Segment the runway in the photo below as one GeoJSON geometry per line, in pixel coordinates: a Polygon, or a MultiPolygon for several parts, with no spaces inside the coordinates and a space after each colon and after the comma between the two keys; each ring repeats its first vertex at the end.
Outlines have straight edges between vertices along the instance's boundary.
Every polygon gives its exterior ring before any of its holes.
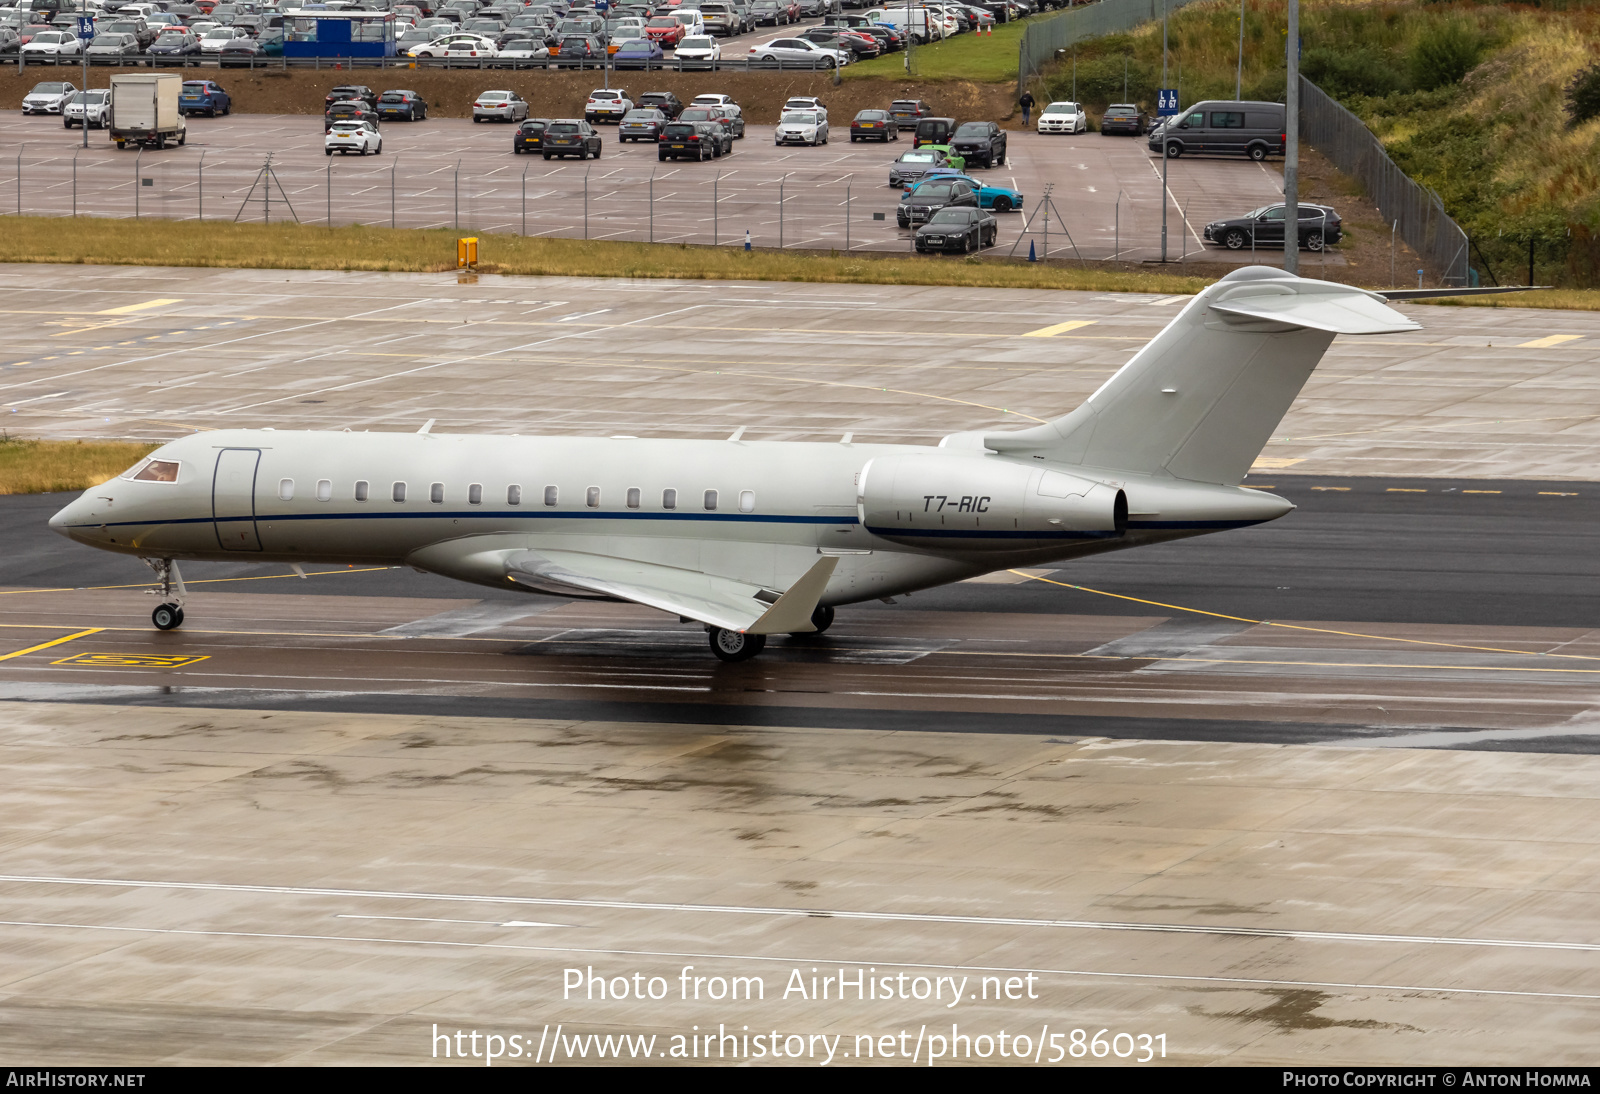
{"type": "MultiPolygon", "coordinates": [[[[1582,314],[1408,307],[1429,329],[1378,344],[1339,341],[1247,481],[1298,506],[1273,524],[843,608],[826,636],[777,641],[752,663],[715,662],[698,627],[631,605],[516,597],[398,569],[192,565],[184,628],[154,632],[142,566],[68,545],[44,527],[60,496],[0,498],[0,752],[10,790],[0,801],[0,1047],[28,1063],[488,1063],[676,1063],[1400,1064],[1587,1063],[1600,1002],[1593,805],[1600,791],[1593,406],[1583,397],[1598,328],[1582,314]]],[[[1,271],[13,332],[0,374],[8,427],[36,435],[165,437],[224,425],[525,432],[865,437],[930,442],[955,429],[1027,424],[1074,406],[1183,303],[1162,298],[803,286],[598,283],[40,267],[1,271]]]]}

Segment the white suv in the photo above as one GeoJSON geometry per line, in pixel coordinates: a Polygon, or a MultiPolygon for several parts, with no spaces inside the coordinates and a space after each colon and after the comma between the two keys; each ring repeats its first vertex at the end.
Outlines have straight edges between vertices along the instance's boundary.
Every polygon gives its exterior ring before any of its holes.
{"type": "Polygon", "coordinates": [[[64,127],[70,128],[75,125],[87,125],[93,128],[104,128],[109,124],[111,103],[111,96],[109,90],[88,90],[74,93],[67,101],[62,110],[64,127]]]}
{"type": "Polygon", "coordinates": [[[584,117],[587,122],[594,123],[604,120],[620,123],[621,119],[634,107],[634,103],[625,91],[617,89],[595,89],[586,102],[584,117]]]}

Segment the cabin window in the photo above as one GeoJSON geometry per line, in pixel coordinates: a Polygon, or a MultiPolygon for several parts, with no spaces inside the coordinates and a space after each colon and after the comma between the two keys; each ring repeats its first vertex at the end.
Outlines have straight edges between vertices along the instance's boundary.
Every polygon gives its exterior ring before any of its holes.
{"type": "Polygon", "coordinates": [[[331,500],[332,494],[332,485],[331,480],[323,479],[318,479],[316,487],[316,497],[319,502],[326,502],[331,500]]]}
{"type": "Polygon", "coordinates": [[[552,485],[545,488],[544,493],[544,504],[547,506],[554,506],[558,505],[559,495],[558,487],[552,485]]]}
{"type": "Polygon", "coordinates": [[[704,508],[709,511],[716,510],[718,506],[718,491],[713,489],[709,489],[704,492],[704,508]]]}
{"type": "Polygon", "coordinates": [[[392,495],[393,501],[400,503],[406,501],[407,489],[407,484],[402,481],[393,482],[392,491],[392,495]]]}
{"type": "Polygon", "coordinates": [[[468,503],[474,505],[482,504],[483,488],[481,484],[474,483],[469,485],[468,492],[468,503]]]}
{"type": "Polygon", "coordinates": [[[354,486],[354,500],[361,502],[367,501],[369,497],[369,482],[365,480],[358,480],[354,486]]]}
{"type": "Polygon", "coordinates": [[[755,509],[755,495],[753,491],[749,490],[742,490],[739,495],[739,511],[743,513],[752,513],[755,509]]]}
{"type": "Polygon", "coordinates": [[[675,509],[677,505],[677,490],[672,488],[663,489],[662,504],[663,508],[669,510],[675,509]]]}
{"type": "Polygon", "coordinates": [[[626,495],[626,504],[628,509],[639,509],[641,504],[641,492],[639,488],[628,488],[626,495]]]}
{"type": "Polygon", "coordinates": [[[179,463],[175,461],[151,460],[130,477],[138,481],[176,482],[178,477],[179,463]]]}
{"type": "Polygon", "coordinates": [[[430,502],[437,504],[442,504],[445,496],[444,484],[440,482],[435,482],[430,485],[430,502]]]}
{"type": "Polygon", "coordinates": [[[596,486],[592,486],[587,489],[586,498],[586,505],[590,508],[598,508],[600,504],[600,497],[601,493],[600,488],[596,486]]]}
{"type": "Polygon", "coordinates": [[[293,478],[282,478],[278,485],[278,496],[281,501],[291,501],[294,496],[294,488],[295,486],[293,478]]]}
{"type": "Polygon", "coordinates": [[[511,506],[517,506],[521,504],[522,498],[522,489],[520,485],[510,485],[507,489],[507,504],[511,506]]]}

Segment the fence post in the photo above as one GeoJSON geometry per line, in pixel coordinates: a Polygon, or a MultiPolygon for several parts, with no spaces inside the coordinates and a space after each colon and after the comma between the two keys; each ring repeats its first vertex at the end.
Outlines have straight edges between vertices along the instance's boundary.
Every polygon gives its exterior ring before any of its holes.
{"type": "MultiPolygon", "coordinates": [[[[26,141],[19,148],[16,172],[16,195],[17,215],[22,216],[22,156],[26,141]]],[[[23,64],[19,52],[19,67],[23,64]]]]}
{"type": "Polygon", "coordinates": [[[780,252],[784,247],[784,193],[787,174],[780,179],[779,225],[780,230],[779,234],[780,252]]]}
{"type": "Polygon", "coordinates": [[[1120,255],[1120,201],[1122,194],[1119,188],[1114,217],[1114,250],[1113,259],[1117,259],[1120,255]]]}
{"type": "Polygon", "coordinates": [[[197,219],[202,222],[204,218],[203,213],[203,163],[206,152],[202,151],[197,170],[198,206],[198,214],[197,219]]]}
{"type": "Polygon", "coordinates": [[[719,198],[720,170],[714,179],[713,192],[713,243],[714,247],[719,245],[719,198]]]}
{"type": "Polygon", "coordinates": [[[649,208],[649,242],[654,243],[654,238],[653,223],[654,217],[653,194],[653,187],[655,172],[653,169],[649,182],[648,200],[649,208]]]}
{"type": "Polygon", "coordinates": [[[589,240],[589,175],[592,168],[586,169],[584,182],[583,199],[584,221],[584,239],[589,240]]]}
{"type": "Polygon", "coordinates": [[[459,214],[459,184],[460,158],[458,161],[454,176],[454,225],[458,231],[460,227],[459,214]]]}
{"type": "Polygon", "coordinates": [[[398,155],[391,162],[391,229],[396,228],[396,199],[395,178],[398,162],[398,155]]]}
{"type": "Polygon", "coordinates": [[[521,180],[521,225],[520,234],[526,237],[526,177],[528,168],[526,165],[521,180]]]}
{"type": "MultiPolygon", "coordinates": [[[[72,169],[73,173],[72,186],[72,217],[77,218],[77,163],[78,155],[81,149],[76,149],[74,155],[72,169]]],[[[87,128],[87,119],[85,119],[85,128],[87,128]]]]}
{"type": "Polygon", "coordinates": [[[326,209],[325,222],[331,229],[331,178],[332,160],[330,156],[327,164],[326,173],[326,209]]]}
{"type": "Polygon", "coordinates": [[[847,255],[851,248],[850,222],[851,206],[851,183],[847,182],[846,213],[846,247],[847,255]]]}
{"type": "MultiPolygon", "coordinates": [[[[134,177],[135,189],[135,202],[136,220],[140,218],[140,191],[142,188],[142,174],[140,166],[140,162],[142,158],[143,147],[142,146],[136,156],[135,179],[134,177]]],[[[20,180],[20,166],[19,168],[19,182],[20,180]]],[[[20,164],[20,154],[19,156],[19,166],[20,164]]]]}

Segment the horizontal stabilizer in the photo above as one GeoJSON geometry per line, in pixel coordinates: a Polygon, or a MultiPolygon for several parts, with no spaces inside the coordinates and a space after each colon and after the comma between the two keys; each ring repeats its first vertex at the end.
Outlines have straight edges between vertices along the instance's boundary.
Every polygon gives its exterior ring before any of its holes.
{"type": "Polygon", "coordinates": [[[1339,286],[1327,286],[1337,291],[1316,291],[1328,283],[1302,281],[1297,284],[1298,292],[1281,292],[1280,283],[1259,286],[1269,292],[1239,290],[1211,304],[1213,310],[1226,320],[1237,319],[1270,321],[1292,327],[1325,331],[1335,334],[1358,335],[1406,332],[1421,329],[1419,325],[1366,292],[1339,286]]]}

